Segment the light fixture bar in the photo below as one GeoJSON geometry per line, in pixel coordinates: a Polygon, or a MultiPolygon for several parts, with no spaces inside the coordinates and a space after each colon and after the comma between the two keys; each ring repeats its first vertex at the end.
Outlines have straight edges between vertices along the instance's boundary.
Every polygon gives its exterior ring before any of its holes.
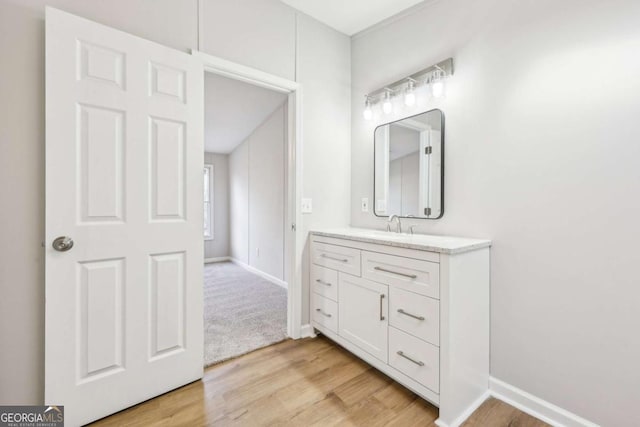
{"type": "Polygon", "coordinates": [[[444,77],[452,76],[454,71],[453,64],[453,58],[449,58],[438,63],[399,80],[367,94],[366,97],[368,98],[371,105],[375,104],[384,99],[383,95],[389,91],[400,93],[398,92],[406,86],[407,86],[409,80],[411,79],[415,81],[415,86],[424,83],[424,79],[431,77],[435,70],[440,70],[444,73],[444,77]]]}

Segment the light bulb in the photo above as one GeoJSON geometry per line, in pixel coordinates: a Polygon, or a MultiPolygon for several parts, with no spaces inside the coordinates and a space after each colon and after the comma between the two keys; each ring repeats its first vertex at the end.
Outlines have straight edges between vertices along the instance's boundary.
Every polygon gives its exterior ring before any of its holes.
{"type": "Polygon", "coordinates": [[[409,106],[413,106],[416,102],[416,98],[414,90],[414,81],[411,79],[409,79],[406,90],[404,99],[405,105],[409,106]]]}
{"type": "Polygon", "coordinates": [[[385,96],[384,101],[382,107],[384,113],[389,115],[392,111],[392,106],[390,93],[388,90],[385,94],[385,96]]]}
{"type": "Polygon", "coordinates": [[[364,111],[363,113],[364,119],[368,121],[372,119],[373,115],[372,109],[368,106],[367,106],[364,111]]]}
{"type": "Polygon", "coordinates": [[[373,115],[372,109],[371,108],[371,104],[369,99],[367,96],[365,103],[365,109],[363,112],[364,119],[368,121],[372,119],[373,115]]]}
{"type": "Polygon", "coordinates": [[[435,98],[440,98],[444,97],[444,81],[437,81],[432,84],[432,93],[435,98]]]}
{"type": "Polygon", "coordinates": [[[443,98],[445,95],[445,79],[443,70],[438,69],[434,74],[431,84],[431,91],[434,98],[443,98]]]}
{"type": "Polygon", "coordinates": [[[415,93],[411,92],[405,94],[405,105],[409,106],[413,106],[415,104],[416,100],[415,93]]]}

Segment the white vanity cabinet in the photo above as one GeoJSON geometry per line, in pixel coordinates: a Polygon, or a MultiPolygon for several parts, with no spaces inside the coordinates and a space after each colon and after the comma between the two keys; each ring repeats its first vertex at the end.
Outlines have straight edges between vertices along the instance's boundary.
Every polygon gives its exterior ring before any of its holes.
{"type": "Polygon", "coordinates": [[[315,329],[440,408],[437,424],[441,426],[458,426],[488,395],[489,361],[489,264],[490,241],[440,236],[405,235],[350,228],[346,229],[314,231],[310,237],[311,324],[315,329]]]}

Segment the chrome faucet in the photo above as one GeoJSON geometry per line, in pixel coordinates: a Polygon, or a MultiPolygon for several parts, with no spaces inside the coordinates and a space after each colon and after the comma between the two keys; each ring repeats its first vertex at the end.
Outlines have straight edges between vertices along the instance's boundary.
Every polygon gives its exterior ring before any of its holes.
{"type": "Polygon", "coordinates": [[[389,217],[387,225],[387,231],[391,231],[391,223],[395,220],[397,223],[395,232],[398,233],[402,233],[402,228],[400,218],[398,215],[394,214],[389,217]]]}

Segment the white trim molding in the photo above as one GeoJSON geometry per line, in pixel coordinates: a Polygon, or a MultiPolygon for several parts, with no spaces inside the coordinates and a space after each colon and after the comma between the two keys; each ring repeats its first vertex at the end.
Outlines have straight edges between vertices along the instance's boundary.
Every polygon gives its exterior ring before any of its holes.
{"type": "Polygon", "coordinates": [[[205,258],[204,261],[205,264],[222,262],[229,261],[232,259],[228,256],[224,256],[222,257],[217,257],[209,258],[205,258]]]}
{"type": "Polygon", "coordinates": [[[301,334],[300,338],[315,338],[316,336],[314,329],[310,324],[306,324],[301,326],[301,334]]]}
{"type": "Polygon", "coordinates": [[[450,424],[446,424],[438,419],[435,420],[435,424],[439,427],[459,427],[488,399],[491,395],[489,390],[484,393],[474,401],[450,424]]]}
{"type": "Polygon", "coordinates": [[[243,268],[248,271],[261,277],[270,282],[287,289],[288,287],[287,283],[284,281],[247,264],[241,261],[231,257],[231,262],[243,268]]]}
{"type": "Polygon", "coordinates": [[[493,397],[506,403],[524,412],[553,426],[560,427],[598,427],[598,425],[566,410],[496,378],[490,377],[489,381],[490,393],[493,397]]]}
{"type": "Polygon", "coordinates": [[[302,232],[302,215],[300,209],[303,184],[302,180],[303,176],[302,153],[303,148],[302,117],[302,87],[300,83],[277,76],[196,50],[192,50],[192,56],[201,62],[205,72],[212,73],[279,92],[288,94],[288,115],[287,180],[287,205],[285,223],[285,265],[284,280],[277,284],[288,283],[287,292],[287,335],[294,339],[300,338],[302,322],[302,261],[305,237],[302,232]]]}

